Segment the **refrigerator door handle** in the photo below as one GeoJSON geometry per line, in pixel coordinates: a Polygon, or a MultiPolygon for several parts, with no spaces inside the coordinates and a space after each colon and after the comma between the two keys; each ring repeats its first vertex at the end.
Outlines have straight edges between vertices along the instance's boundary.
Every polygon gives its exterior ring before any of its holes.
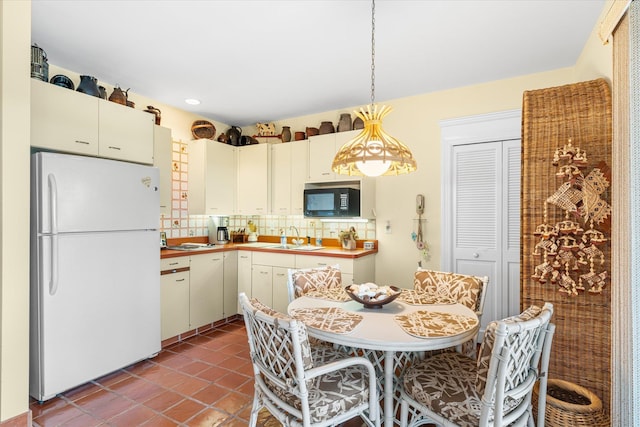
{"type": "Polygon", "coordinates": [[[49,288],[49,294],[52,296],[56,294],[58,287],[58,235],[54,233],[51,237],[51,252],[50,250],[51,258],[51,266],[49,288]]]}
{"type": "Polygon", "coordinates": [[[58,286],[58,246],[57,223],[57,184],[54,174],[49,174],[48,177],[50,217],[51,237],[51,273],[49,287],[49,294],[52,296],[56,294],[58,286]]]}
{"type": "Polygon", "coordinates": [[[50,217],[50,230],[51,234],[57,234],[57,185],[56,180],[54,174],[49,174],[48,177],[49,199],[50,217]]]}

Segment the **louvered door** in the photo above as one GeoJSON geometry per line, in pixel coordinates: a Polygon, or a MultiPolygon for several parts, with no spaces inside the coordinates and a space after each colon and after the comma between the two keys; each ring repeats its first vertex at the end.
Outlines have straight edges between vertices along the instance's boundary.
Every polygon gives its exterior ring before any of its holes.
{"type": "Polygon", "coordinates": [[[451,159],[453,185],[452,190],[452,270],[459,273],[490,277],[482,321],[482,331],[490,321],[515,314],[519,311],[519,222],[520,178],[520,140],[454,145],[451,159]]]}

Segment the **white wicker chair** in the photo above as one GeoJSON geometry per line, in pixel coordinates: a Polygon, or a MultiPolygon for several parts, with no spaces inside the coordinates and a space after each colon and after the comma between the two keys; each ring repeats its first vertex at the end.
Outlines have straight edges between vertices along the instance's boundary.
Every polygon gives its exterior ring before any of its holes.
{"type": "Polygon", "coordinates": [[[342,280],[340,266],[336,265],[302,269],[288,269],[288,291],[289,303],[310,290],[315,290],[330,287],[342,287],[342,280]]]}
{"type": "Polygon", "coordinates": [[[406,427],[411,415],[411,426],[429,423],[445,426],[477,427],[534,425],[531,397],[536,380],[540,381],[540,398],[538,402],[538,426],[543,426],[547,378],[550,349],[555,326],[549,322],[554,310],[552,304],[546,303],[542,309],[534,306],[517,316],[490,323],[487,328],[477,361],[459,353],[442,353],[418,362],[407,369],[403,377],[401,395],[401,426],[406,427]]]}
{"type": "Polygon", "coordinates": [[[242,292],[239,296],[246,326],[255,378],[255,391],[249,426],[256,426],[259,410],[264,407],[285,426],[333,426],[359,415],[370,426],[380,427],[378,400],[374,367],[368,360],[360,357],[351,357],[347,354],[327,346],[310,346],[305,325],[263,305],[255,299],[251,300],[242,292]]]}

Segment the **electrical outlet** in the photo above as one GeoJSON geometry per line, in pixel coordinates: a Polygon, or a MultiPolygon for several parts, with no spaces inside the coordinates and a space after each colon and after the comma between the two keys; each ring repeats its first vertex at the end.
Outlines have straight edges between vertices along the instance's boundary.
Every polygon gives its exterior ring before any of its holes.
{"type": "Polygon", "coordinates": [[[391,222],[389,221],[388,220],[385,226],[385,234],[390,234],[392,233],[391,222]]]}

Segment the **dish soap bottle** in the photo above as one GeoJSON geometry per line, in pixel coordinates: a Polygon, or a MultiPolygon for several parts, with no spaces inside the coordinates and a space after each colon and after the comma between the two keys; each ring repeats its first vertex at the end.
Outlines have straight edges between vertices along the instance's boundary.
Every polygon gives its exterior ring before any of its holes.
{"type": "Polygon", "coordinates": [[[285,233],[284,229],[281,229],[280,232],[281,234],[280,239],[280,243],[283,248],[286,248],[287,242],[286,234],[285,233]]]}

